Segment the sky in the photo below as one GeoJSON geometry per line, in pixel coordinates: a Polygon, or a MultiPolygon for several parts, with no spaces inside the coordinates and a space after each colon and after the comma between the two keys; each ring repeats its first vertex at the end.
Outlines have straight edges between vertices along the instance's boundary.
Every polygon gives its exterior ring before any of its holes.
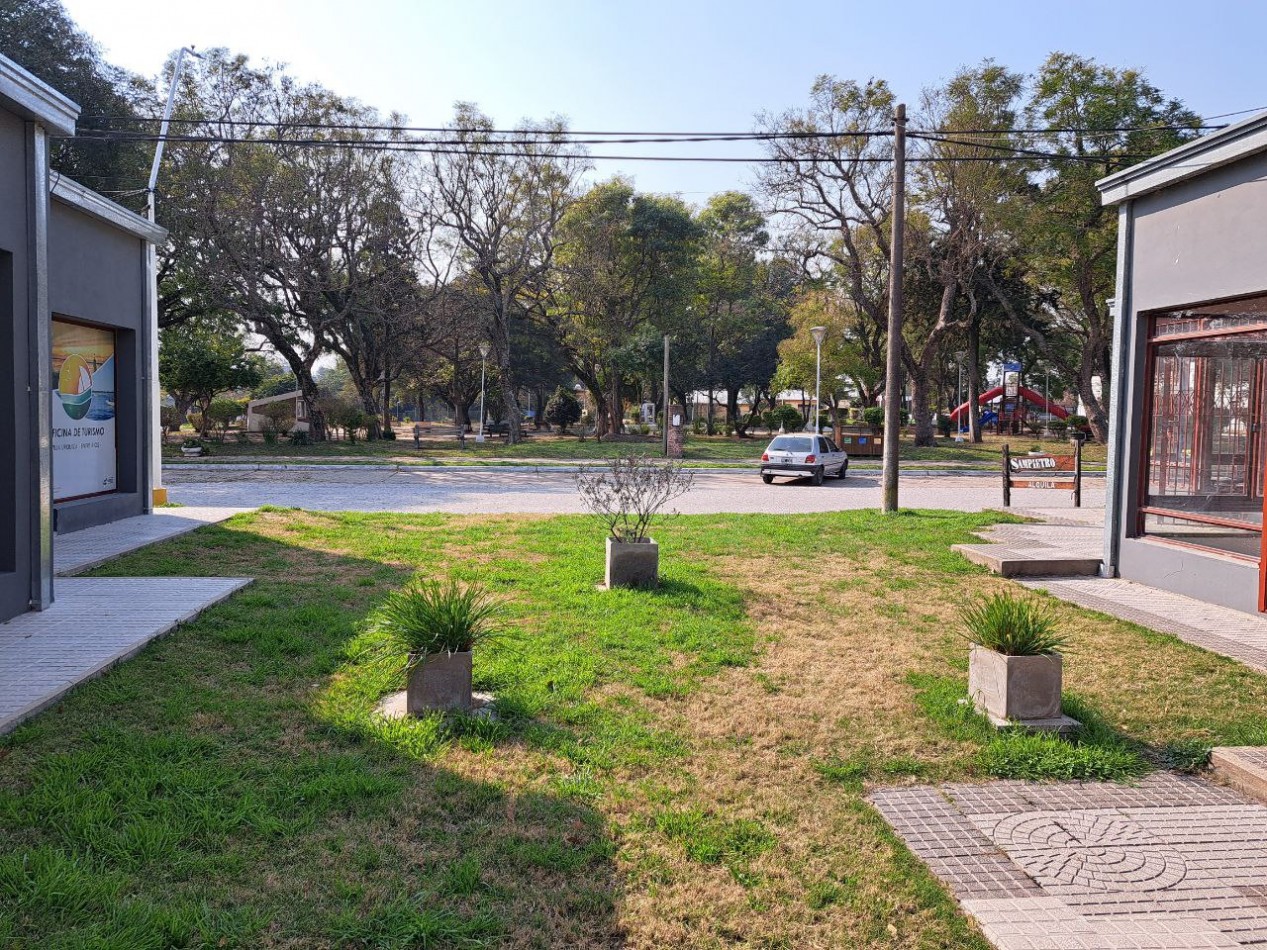
{"type": "MultiPolygon", "coordinates": [[[[146,76],[155,76],[170,53],[181,46],[229,48],[259,61],[285,62],[299,78],[319,83],[387,113],[401,111],[413,125],[436,126],[450,119],[456,101],[474,101],[501,126],[561,114],[575,131],[752,131],[755,115],[802,106],[816,76],[825,73],[860,80],[881,76],[913,107],[922,90],[987,57],[1022,72],[1034,71],[1052,50],[1072,52],[1143,71],[1153,83],[1204,116],[1267,107],[1267,73],[1261,67],[1261,40],[1267,33],[1267,3],[1215,0],[1196,5],[1168,0],[1049,0],[875,2],[780,3],[775,0],[642,0],[638,3],[573,0],[212,0],[63,0],[70,15],[102,45],[111,62],[146,76]]],[[[595,176],[630,175],[641,190],[677,194],[697,205],[719,190],[752,188],[752,165],[597,161],[595,176]]],[[[754,143],[711,143],[692,146],[696,154],[747,156],[761,154],[754,143]]],[[[633,145],[606,151],[628,155],[633,145]]]]}

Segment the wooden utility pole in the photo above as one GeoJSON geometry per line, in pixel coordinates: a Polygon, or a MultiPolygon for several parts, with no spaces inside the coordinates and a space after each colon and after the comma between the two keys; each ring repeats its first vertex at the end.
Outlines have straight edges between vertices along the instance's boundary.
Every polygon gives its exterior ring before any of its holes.
{"type": "Polygon", "coordinates": [[[669,456],[669,442],[668,431],[670,423],[670,410],[671,406],[670,391],[670,350],[669,335],[665,334],[663,338],[663,395],[662,399],[663,407],[662,438],[662,451],[666,458],[669,456]]]}
{"type": "Polygon", "coordinates": [[[898,510],[899,492],[898,484],[902,386],[901,367],[903,293],[905,177],[905,143],[906,109],[904,104],[898,104],[894,116],[893,196],[892,206],[889,301],[885,393],[885,426],[883,448],[883,513],[894,513],[898,510]]]}

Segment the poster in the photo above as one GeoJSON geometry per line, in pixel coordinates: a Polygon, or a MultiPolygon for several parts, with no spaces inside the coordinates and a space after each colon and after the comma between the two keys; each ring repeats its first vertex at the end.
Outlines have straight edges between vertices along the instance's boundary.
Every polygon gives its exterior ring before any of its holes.
{"type": "Polygon", "coordinates": [[[111,492],[117,489],[117,456],[115,402],[115,335],[111,330],[54,319],[52,323],[52,401],[53,496],[55,501],[111,492]]]}

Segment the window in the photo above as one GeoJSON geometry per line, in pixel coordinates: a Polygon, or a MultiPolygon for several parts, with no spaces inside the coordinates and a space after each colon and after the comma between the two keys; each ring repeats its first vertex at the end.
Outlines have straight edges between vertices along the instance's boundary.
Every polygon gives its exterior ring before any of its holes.
{"type": "Polygon", "coordinates": [[[783,436],[775,439],[769,446],[769,450],[793,453],[812,453],[812,440],[807,437],[799,437],[783,436]]]}
{"type": "Polygon", "coordinates": [[[1147,403],[1148,418],[1141,527],[1144,534],[1257,560],[1260,554],[1263,519],[1263,472],[1265,453],[1264,409],[1267,404],[1267,296],[1167,312],[1153,317],[1150,326],[1147,403]]]}

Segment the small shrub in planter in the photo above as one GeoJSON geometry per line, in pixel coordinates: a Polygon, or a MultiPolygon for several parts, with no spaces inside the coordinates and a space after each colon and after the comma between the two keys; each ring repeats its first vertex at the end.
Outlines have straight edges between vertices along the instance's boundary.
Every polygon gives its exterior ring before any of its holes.
{"type": "Polygon", "coordinates": [[[454,580],[445,585],[434,581],[416,582],[391,595],[378,611],[376,629],[387,637],[388,649],[393,653],[405,656],[407,676],[406,709],[411,716],[439,710],[469,710],[473,708],[472,685],[472,654],[475,646],[497,635],[496,622],[499,612],[497,603],[486,590],[477,586],[463,587],[454,580]]]}
{"type": "Polygon", "coordinates": [[[1060,652],[1066,641],[1056,632],[1054,619],[1048,611],[1028,600],[999,594],[981,600],[963,610],[961,616],[971,642],[969,670],[969,695],[975,707],[997,724],[1013,721],[1057,720],[1061,718],[1062,661],[1060,652]]]}
{"type": "Polygon", "coordinates": [[[654,587],[658,585],[658,543],[646,536],[652,520],[671,501],[690,490],[694,475],[677,461],[653,461],[645,455],[616,456],[602,466],[580,471],[575,478],[583,506],[600,520],[607,530],[605,579],[607,587],[654,587]]]}
{"type": "Polygon", "coordinates": [[[183,455],[190,457],[198,457],[206,454],[206,448],[202,442],[196,438],[184,439],[181,445],[181,451],[183,455]]]}

